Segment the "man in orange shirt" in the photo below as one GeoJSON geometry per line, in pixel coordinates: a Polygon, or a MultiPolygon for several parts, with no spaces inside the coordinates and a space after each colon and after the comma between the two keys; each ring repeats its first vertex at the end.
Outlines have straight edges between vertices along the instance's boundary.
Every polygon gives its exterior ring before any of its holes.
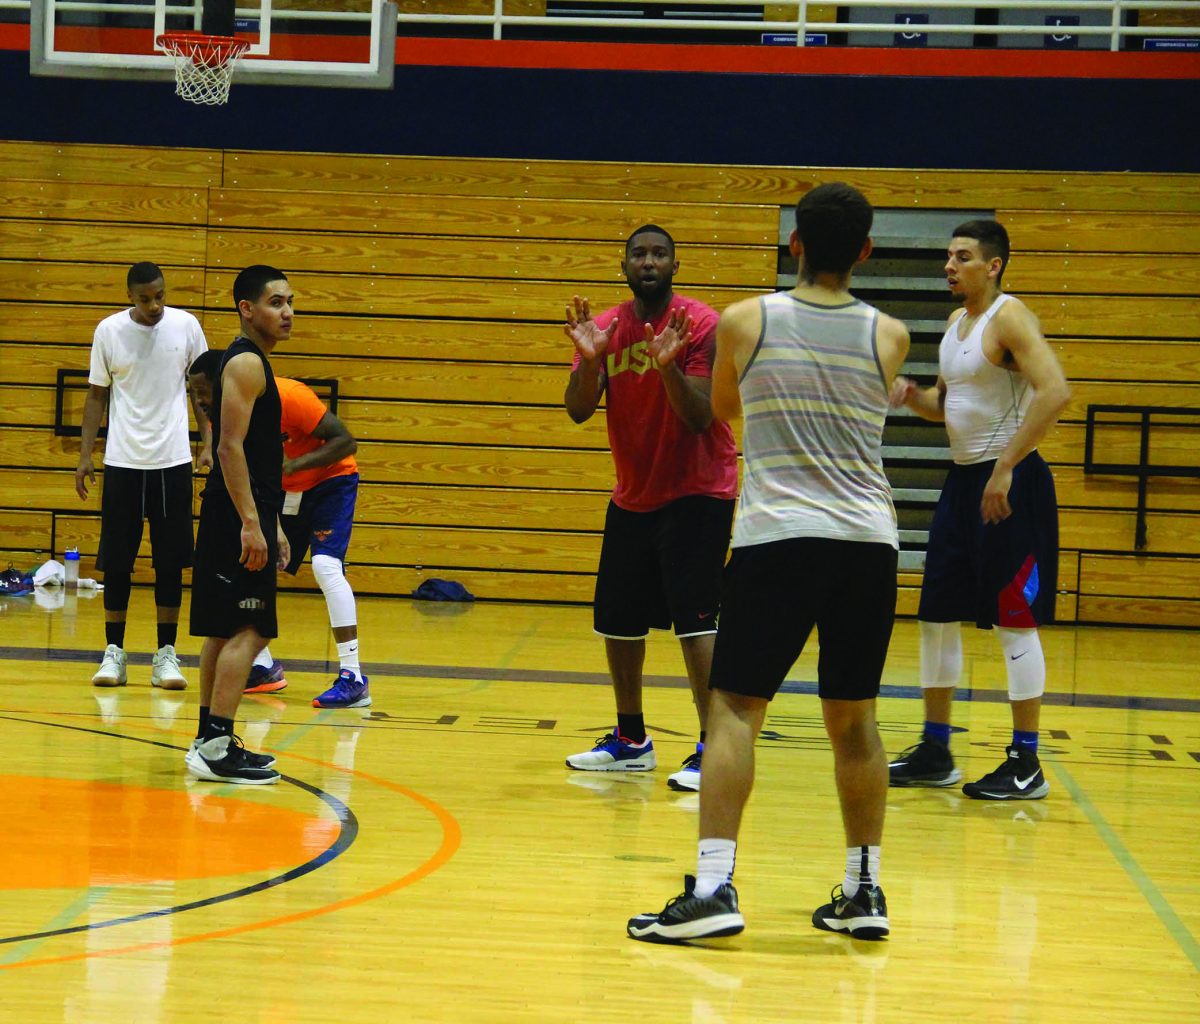
{"type": "MultiPolygon", "coordinates": [[[[291,378],[275,377],[282,405],[281,427],[284,437],[283,487],[285,492],[281,520],[293,553],[285,571],[295,576],[307,550],[311,550],[313,574],[325,597],[339,657],[339,674],[330,687],[312,701],[319,708],[354,708],[371,706],[368,680],[360,666],[355,597],[344,573],[344,560],[351,534],[359,479],[355,457],[357,442],[350,432],[307,385],[291,378]]],[[[254,664],[245,692],[270,692],[285,688],[282,668],[265,648],[254,664]]],[[[189,383],[202,409],[212,402],[212,365],[221,358],[219,351],[199,357],[189,370],[189,383]]]]}

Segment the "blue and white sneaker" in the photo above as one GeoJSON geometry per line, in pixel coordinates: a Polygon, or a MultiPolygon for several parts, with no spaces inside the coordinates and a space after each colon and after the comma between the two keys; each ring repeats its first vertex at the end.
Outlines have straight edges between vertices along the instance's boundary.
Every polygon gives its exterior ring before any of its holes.
{"type": "Polygon", "coordinates": [[[578,770],[591,771],[648,771],[656,768],[656,758],[652,742],[648,736],[641,744],[631,744],[621,737],[614,731],[597,740],[592,750],[568,757],[565,762],[568,767],[578,770]]]}
{"type": "Polygon", "coordinates": [[[312,701],[313,707],[324,708],[357,708],[370,706],[372,702],[368,687],[369,678],[364,675],[360,678],[350,669],[342,669],[331,687],[312,701]]]}
{"type": "Polygon", "coordinates": [[[701,767],[703,744],[698,742],[694,753],[690,754],[684,761],[680,769],[668,777],[668,787],[674,790],[696,792],[700,790],[701,767]]]}

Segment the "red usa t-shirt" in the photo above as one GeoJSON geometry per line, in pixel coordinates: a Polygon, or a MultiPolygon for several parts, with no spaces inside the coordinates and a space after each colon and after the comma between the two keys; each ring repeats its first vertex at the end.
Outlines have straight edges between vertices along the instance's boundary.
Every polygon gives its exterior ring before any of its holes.
{"type": "MultiPolygon", "coordinates": [[[[595,317],[597,327],[604,330],[616,317],[619,325],[608,345],[605,362],[607,428],[617,476],[612,500],[621,508],[636,512],[652,511],[684,496],[703,495],[733,499],[737,490],[736,446],[729,425],[714,419],[705,432],[694,434],[672,408],[644,340],[644,322],[637,318],[632,299],[595,317]]],[[[676,359],[686,376],[711,377],[718,314],[703,303],[675,294],[667,311],[652,325],[657,335],[664,327],[672,308],[684,308],[694,320],[693,338],[676,359]]],[[[577,352],[572,367],[580,365],[577,352]]]]}

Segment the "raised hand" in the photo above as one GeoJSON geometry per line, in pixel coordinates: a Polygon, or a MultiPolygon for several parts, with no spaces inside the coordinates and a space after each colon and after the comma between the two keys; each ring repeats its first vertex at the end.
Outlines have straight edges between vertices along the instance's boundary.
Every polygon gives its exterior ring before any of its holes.
{"type": "Polygon", "coordinates": [[[650,323],[644,324],[644,340],[649,353],[660,370],[674,362],[682,350],[692,339],[693,321],[689,314],[682,308],[672,309],[662,331],[656,335],[650,323]]]}
{"type": "Polygon", "coordinates": [[[616,330],[618,321],[614,318],[607,328],[603,330],[599,329],[592,318],[588,299],[573,295],[572,302],[566,306],[566,322],[564,326],[564,332],[572,341],[582,360],[590,365],[598,362],[605,355],[610,340],[616,330]]]}

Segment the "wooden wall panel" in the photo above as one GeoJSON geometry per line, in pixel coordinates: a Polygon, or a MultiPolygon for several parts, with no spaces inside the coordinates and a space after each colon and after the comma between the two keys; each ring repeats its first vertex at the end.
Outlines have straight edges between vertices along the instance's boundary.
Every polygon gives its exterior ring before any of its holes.
{"type": "Polygon", "coordinates": [[[1019,211],[997,210],[996,217],[1007,229],[1023,260],[1024,253],[1035,251],[1066,253],[1200,253],[1200,218],[1194,214],[1160,212],[1150,219],[1142,213],[1088,212],[1043,209],[1019,211]]]}
{"type": "Polygon", "coordinates": [[[1200,312],[1200,301],[1193,297],[1100,296],[1095,295],[1052,296],[1017,293],[1039,318],[1047,338],[1091,336],[1112,338],[1195,339],[1197,317],[1200,312]]]}
{"type": "MultiPolygon", "coordinates": [[[[296,331],[273,359],[280,374],[338,380],[339,413],[360,439],[361,488],[351,571],[360,593],[406,593],[429,575],[451,575],[482,597],[588,601],[612,474],[603,407],[586,425],[572,424],[561,405],[573,350],[560,327],[571,294],[586,294],[598,311],[628,296],[619,268],[623,240],[634,226],[653,220],[670,228],[680,244],[679,291],[719,307],[774,286],[780,209],[835,169],[425,158],[69,146],[0,142],[0,239],[6,271],[0,283],[0,524],[13,551],[30,556],[69,535],[85,548],[85,573],[98,535],[98,499],[80,504],[72,485],[79,440],[52,435],[58,369],[86,369],[94,325],[125,303],[124,274],[129,261],[150,258],[166,268],[169,301],[200,315],[212,347],[224,347],[239,329],[229,291],[239,266],[265,260],[288,271],[299,300],[296,331]]],[[[1035,309],[1073,384],[1072,401],[1041,449],[1055,469],[1061,512],[1059,620],[1194,624],[1200,600],[1200,495],[1194,479],[1154,479],[1148,488],[1148,552],[1133,553],[1135,480],[1082,473],[1084,421],[1089,403],[1200,407],[1200,176],[836,169],[883,208],[997,209],[1017,245],[1005,284],[1035,309]]],[[[1155,426],[1151,456],[1156,463],[1200,463],[1200,427],[1155,426]]],[[[1098,434],[1097,457],[1130,464],[1139,456],[1136,428],[1105,423],[1098,434]]],[[[915,614],[921,575],[907,572],[900,581],[899,611],[915,614]]],[[[64,394],[64,421],[78,424],[85,392],[82,382],[64,394]]],[[[145,546],[134,579],[152,579],[145,546]]],[[[307,569],[290,587],[314,588],[307,569]]]]}
{"type": "Polygon", "coordinates": [[[1092,596],[1183,599],[1195,600],[1200,593],[1200,560],[1156,557],[1149,555],[1138,555],[1131,558],[1111,555],[1089,554],[1080,557],[1080,593],[1092,596]]]}
{"type": "Polygon", "coordinates": [[[46,180],[25,180],[0,176],[0,210],[3,216],[58,221],[75,221],[133,226],[157,224],[177,224],[204,225],[208,215],[209,195],[207,188],[185,188],[144,183],[135,188],[125,184],[105,184],[92,181],[46,180]]]}
{"type": "Polygon", "coordinates": [[[677,202],[793,205],[804,192],[834,175],[863,190],[876,206],[980,209],[1000,206],[1012,210],[1200,212],[1200,178],[1185,174],[1083,173],[1007,171],[879,170],[836,168],[786,168],[746,165],[693,165],[383,156],[339,154],[289,154],[286,160],[270,152],[228,151],[224,185],[394,194],[579,199],[626,202],[634,195],[639,203],[677,202]]]}
{"type": "MultiPolygon", "coordinates": [[[[164,268],[179,266],[204,267],[206,254],[206,230],[202,227],[161,225],[45,222],[0,218],[0,249],[5,259],[27,261],[63,261],[110,264],[123,262],[126,270],[134,263],[149,260],[164,268]]],[[[117,279],[122,286],[126,277],[122,272],[117,279]]]]}
{"type": "Polygon", "coordinates": [[[481,248],[487,238],[594,240],[621,246],[634,229],[646,223],[658,223],[669,231],[679,245],[776,245],[778,238],[778,209],[772,205],[753,207],[730,205],[710,195],[695,203],[680,195],[653,204],[648,199],[631,202],[626,194],[611,202],[599,196],[583,199],[578,191],[559,199],[509,193],[493,198],[481,193],[418,195],[380,187],[380,182],[370,182],[374,187],[361,192],[299,190],[225,189],[212,193],[210,223],[221,228],[261,228],[264,208],[272,209],[275,217],[291,231],[323,231],[332,228],[367,236],[377,234],[458,236],[480,240],[481,248]]]}
{"type": "MultiPolygon", "coordinates": [[[[494,280],[552,280],[560,285],[587,284],[623,288],[626,282],[620,267],[624,247],[618,242],[583,242],[575,240],[495,239],[484,244],[477,238],[422,237],[323,232],[293,232],[241,230],[209,232],[209,260],[213,267],[239,268],[251,264],[268,250],[291,278],[296,273],[322,273],[335,266],[339,272],[367,275],[412,275],[486,279],[489,288],[494,280]]],[[[764,291],[774,288],[777,276],[777,254],[763,246],[716,248],[680,245],[680,269],[674,280],[678,290],[716,286],[752,286],[764,291]]]]}
{"type": "Polygon", "coordinates": [[[1016,293],[1046,293],[1116,295],[1171,295],[1194,296],[1200,294],[1200,257],[1189,255],[1086,253],[1059,254],[1055,253],[1021,253],[1013,256],[1004,276],[1004,287],[1016,293]]]}
{"type": "MultiPolygon", "coordinates": [[[[125,281],[129,263],[14,263],[5,266],[5,272],[0,277],[0,302],[44,302],[106,304],[110,313],[128,305],[125,281]]],[[[168,276],[169,302],[187,308],[203,305],[203,285],[205,274],[203,268],[175,268],[163,266],[164,275],[168,276]]]]}
{"type": "Polygon", "coordinates": [[[110,184],[138,190],[151,186],[169,186],[200,189],[221,184],[223,152],[216,150],[159,147],[0,141],[0,180],[17,178],[110,184]]]}
{"type": "MultiPolygon", "coordinates": [[[[1063,548],[1084,551],[1115,553],[1132,557],[1136,555],[1134,547],[1136,516],[1134,511],[1059,508],[1060,544],[1063,548]]],[[[1194,514],[1150,512],[1147,517],[1148,545],[1145,553],[1195,556],[1200,554],[1200,517],[1194,514]]]]}
{"type": "MultiPolygon", "coordinates": [[[[505,320],[544,320],[561,323],[565,298],[570,299],[570,290],[560,283],[543,281],[491,282],[482,288],[480,282],[462,278],[413,277],[393,278],[338,273],[314,274],[288,274],[299,307],[314,312],[396,317],[442,317],[505,320]]],[[[207,276],[205,305],[219,307],[228,301],[236,273],[211,269],[207,276]]],[[[755,293],[751,290],[705,287],[690,290],[691,296],[719,309],[755,293]]],[[[624,297],[616,284],[591,290],[590,297],[596,310],[619,303],[624,297]]],[[[8,297],[0,290],[0,298],[8,297]]]]}
{"type": "Polygon", "coordinates": [[[1098,380],[1182,383],[1200,381],[1200,341],[1190,340],[1161,342],[1129,340],[1109,341],[1100,339],[1072,340],[1054,339],[1052,345],[1069,380],[1098,380]]]}

